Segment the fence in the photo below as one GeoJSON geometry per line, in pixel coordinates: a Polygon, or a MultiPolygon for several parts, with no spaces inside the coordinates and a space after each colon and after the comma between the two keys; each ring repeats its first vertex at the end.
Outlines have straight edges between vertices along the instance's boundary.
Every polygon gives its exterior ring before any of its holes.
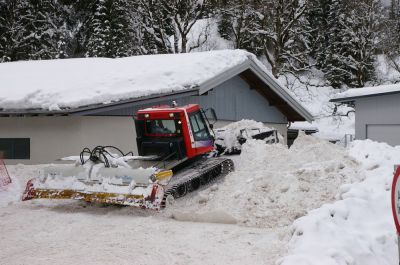
{"type": "Polygon", "coordinates": [[[355,136],[352,134],[345,134],[345,136],[339,141],[337,142],[341,145],[345,147],[346,147],[352,142],[355,140],[355,136]]]}
{"type": "Polygon", "coordinates": [[[1,158],[0,161],[0,188],[5,186],[11,183],[11,179],[8,172],[5,164],[3,160],[1,158]]]}

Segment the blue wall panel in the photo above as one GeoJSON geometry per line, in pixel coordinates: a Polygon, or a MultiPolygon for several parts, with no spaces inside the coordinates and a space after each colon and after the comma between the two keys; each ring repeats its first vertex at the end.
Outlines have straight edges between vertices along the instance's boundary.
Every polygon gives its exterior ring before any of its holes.
{"type": "MultiPolygon", "coordinates": [[[[252,119],[258,121],[269,123],[279,123],[283,124],[287,123],[286,117],[276,108],[270,105],[268,101],[255,90],[250,88],[247,82],[237,76],[208,91],[205,95],[197,96],[188,96],[175,99],[179,105],[183,105],[191,103],[195,103],[199,104],[204,108],[214,108],[220,120],[224,120],[235,121],[243,119],[252,119]]],[[[148,104],[140,104],[136,103],[130,107],[120,108],[121,109],[116,108],[110,111],[93,113],[92,115],[127,116],[132,115],[139,109],[156,105],[171,104],[171,101],[160,100],[160,102],[148,104]]]]}

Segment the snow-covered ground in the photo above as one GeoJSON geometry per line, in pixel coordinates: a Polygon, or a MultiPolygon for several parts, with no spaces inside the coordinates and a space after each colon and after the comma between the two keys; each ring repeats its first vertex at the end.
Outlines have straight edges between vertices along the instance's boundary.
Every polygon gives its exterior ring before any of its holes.
{"type": "Polygon", "coordinates": [[[295,221],[293,228],[294,235],[290,243],[290,255],[284,258],[281,264],[286,265],[296,264],[297,265],[332,264],[375,265],[398,264],[397,243],[395,229],[391,213],[390,191],[393,174],[394,165],[400,163],[400,147],[391,147],[384,143],[378,143],[368,140],[354,142],[349,151],[350,155],[360,161],[362,170],[359,175],[365,176],[365,180],[359,183],[341,186],[337,201],[312,211],[306,216],[295,221]]]}
{"type": "Polygon", "coordinates": [[[400,155],[400,149],[369,141],[356,141],[348,150],[319,139],[301,134],[290,150],[281,145],[265,145],[256,140],[250,140],[244,144],[241,156],[232,156],[237,170],[214,185],[175,203],[162,212],[147,211],[126,207],[104,206],[68,200],[60,201],[39,200],[20,202],[19,198],[27,180],[36,175],[44,166],[8,166],[14,183],[0,192],[0,264],[206,264],[393,264],[397,261],[395,229],[391,218],[389,193],[393,167],[400,155]]]}

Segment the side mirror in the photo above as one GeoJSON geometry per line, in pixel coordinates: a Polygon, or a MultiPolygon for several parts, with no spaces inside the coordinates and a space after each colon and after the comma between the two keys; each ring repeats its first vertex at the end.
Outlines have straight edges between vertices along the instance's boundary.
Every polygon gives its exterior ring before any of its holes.
{"type": "Polygon", "coordinates": [[[213,129],[214,128],[214,124],[209,124],[210,129],[213,129]]]}

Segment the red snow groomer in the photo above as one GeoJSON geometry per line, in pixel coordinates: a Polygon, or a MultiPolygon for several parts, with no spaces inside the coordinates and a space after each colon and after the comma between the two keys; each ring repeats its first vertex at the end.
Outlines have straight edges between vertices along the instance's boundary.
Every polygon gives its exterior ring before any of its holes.
{"type": "MultiPolygon", "coordinates": [[[[196,103],[180,107],[174,106],[160,106],[139,110],[135,117],[135,124],[137,135],[137,145],[139,156],[135,156],[131,153],[125,154],[117,148],[109,146],[98,146],[92,150],[85,148],[78,157],[70,157],[65,159],[76,160],[76,164],[50,166],[44,169],[40,177],[30,180],[27,185],[23,200],[39,198],[76,199],[95,202],[135,206],[146,208],[158,209],[165,206],[166,202],[184,196],[188,193],[194,191],[220,177],[229,173],[234,168],[232,160],[220,157],[213,157],[209,154],[214,151],[214,137],[212,128],[204,111],[196,103]]],[[[211,109],[211,113],[215,116],[215,112],[211,109]]]]}

